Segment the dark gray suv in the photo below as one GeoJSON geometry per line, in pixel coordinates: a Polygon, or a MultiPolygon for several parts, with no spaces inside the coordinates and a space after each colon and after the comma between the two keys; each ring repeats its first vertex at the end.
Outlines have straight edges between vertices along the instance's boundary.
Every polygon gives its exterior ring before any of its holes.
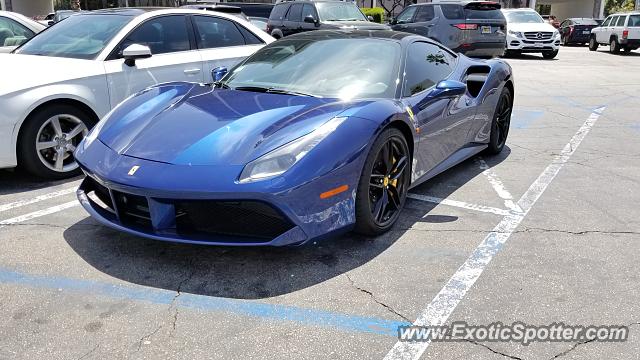
{"type": "Polygon", "coordinates": [[[501,7],[499,3],[483,1],[435,1],[431,3],[412,5],[404,9],[397,17],[389,20],[393,30],[415,33],[434,39],[453,50],[470,56],[487,57],[501,56],[505,53],[506,39],[506,21],[500,10],[501,7]]]}

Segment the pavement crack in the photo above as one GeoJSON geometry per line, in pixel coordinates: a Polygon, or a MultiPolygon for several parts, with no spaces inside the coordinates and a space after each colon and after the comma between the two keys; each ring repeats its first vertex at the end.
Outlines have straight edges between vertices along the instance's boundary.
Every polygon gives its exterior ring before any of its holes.
{"type": "Polygon", "coordinates": [[[521,232],[549,232],[562,233],[574,235],[600,234],[611,235],[640,235],[640,232],[636,231],[626,231],[604,230],[587,230],[577,231],[558,229],[554,229],[538,228],[530,227],[520,231],[521,232]]]}
{"type": "Polygon", "coordinates": [[[156,329],[149,333],[143,336],[139,339],[137,349],[136,351],[140,351],[141,347],[146,342],[144,341],[150,338],[158,332],[162,327],[162,325],[161,325],[156,328],[156,329]]]}
{"type": "Polygon", "coordinates": [[[491,352],[505,357],[511,359],[520,360],[524,360],[523,358],[512,355],[507,354],[494,349],[485,344],[475,341],[466,339],[464,340],[475,345],[483,347],[491,352]]]}
{"type": "Polygon", "coordinates": [[[187,265],[189,269],[192,269],[185,278],[180,281],[176,289],[176,293],[171,302],[168,310],[174,309],[173,314],[171,320],[171,327],[170,336],[174,335],[176,330],[179,314],[179,309],[176,303],[178,299],[182,293],[182,288],[184,284],[188,282],[192,279],[196,272],[193,260],[190,260],[188,265],[187,265]]]}
{"type": "Polygon", "coordinates": [[[570,348],[552,357],[550,360],[556,359],[564,356],[571,352],[580,346],[588,343],[596,341],[596,339],[592,339],[576,343],[570,348]]]}
{"type": "Polygon", "coordinates": [[[99,344],[92,348],[92,349],[85,353],[77,359],[80,360],[87,358],[89,356],[99,348],[99,344]]]}
{"type": "Polygon", "coordinates": [[[412,321],[408,319],[408,318],[397,311],[392,307],[384,303],[376,298],[374,294],[370,291],[360,287],[357,285],[355,283],[348,274],[345,274],[345,275],[353,287],[362,292],[366,294],[376,303],[380,305],[386,309],[390,312],[401,318],[407,322],[412,324],[412,321]]]}

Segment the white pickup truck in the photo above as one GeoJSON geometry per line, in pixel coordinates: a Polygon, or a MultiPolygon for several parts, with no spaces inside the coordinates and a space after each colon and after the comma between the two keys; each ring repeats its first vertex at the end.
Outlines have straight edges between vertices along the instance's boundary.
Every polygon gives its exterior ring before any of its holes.
{"type": "Polygon", "coordinates": [[[615,14],[608,16],[600,26],[592,29],[590,38],[589,47],[590,51],[596,51],[599,45],[609,45],[609,49],[611,53],[618,53],[621,49],[627,52],[640,48],[640,12],[630,12],[632,13],[615,14]]]}

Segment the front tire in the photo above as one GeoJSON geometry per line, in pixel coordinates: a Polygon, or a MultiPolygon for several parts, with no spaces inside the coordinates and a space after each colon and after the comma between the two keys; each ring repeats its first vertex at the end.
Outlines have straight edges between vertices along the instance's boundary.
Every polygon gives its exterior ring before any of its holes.
{"type": "Polygon", "coordinates": [[[94,117],[76,107],[65,104],[55,104],[44,108],[30,115],[21,129],[17,152],[19,166],[28,172],[39,177],[51,179],[61,179],[71,177],[80,174],[80,169],[73,156],[73,152],[95,123],[94,117]]]}
{"type": "Polygon", "coordinates": [[[560,50],[556,50],[554,51],[543,52],[542,54],[543,58],[548,60],[552,59],[556,57],[559,51],[560,50]]]}
{"type": "Polygon", "coordinates": [[[589,45],[589,50],[591,51],[595,51],[598,49],[599,45],[600,44],[596,41],[595,36],[593,36],[590,38],[589,45]]]}
{"type": "Polygon", "coordinates": [[[510,125],[510,121],[513,103],[513,95],[507,87],[504,87],[501,94],[492,120],[490,138],[487,149],[484,151],[490,155],[494,155],[498,154],[503,150],[508,134],[510,125]]]}
{"type": "Polygon", "coordinates": [[[369,236],[379,235],[389,230],[397,220],[405,202],[410,183],[411,165],[411,155],[404,135],[397,128],[388,128],[381,133],[375,141],[366,159],[362,174],[359,182],[356,197],[356,219],[355,232],[369,236]]]}

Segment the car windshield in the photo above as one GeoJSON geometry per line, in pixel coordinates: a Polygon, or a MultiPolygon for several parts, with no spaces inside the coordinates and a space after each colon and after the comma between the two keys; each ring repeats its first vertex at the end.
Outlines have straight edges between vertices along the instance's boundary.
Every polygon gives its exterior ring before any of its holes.
{"type": "Polygon", "coordinates": [[[530,11],[518,11],[516,12],[509,12],[504,15],[509,23],[545,23],[541,16],[534,12],[530,11]]]}
{"type": "Polygon", "coordinates": [[[357,6],[352,3],[336,2],[320,2],[316,4],[320,20],[327,21],[368,21],[357,6]]]}
{"type": "Polygon", "coordinates": [[[116,15],[78,15],[72,16],[34,37],[15,52],[21,54],[84,59],[93,59],[101,52],[117,33],[121,29],[131,20],[132,16],[116,15]]]}
{"type": "Polygon", "coordinates": [[[263,48],[236,67],[223,79],[221,86],[233,88],[239,90],[258,91],[335,98],[346,100],[362,98],[394,98],[399,76],[399,62],[401,51],[400,45],[391,41],[379,39],[328,39],[324,40],[294,39],[285,38],[263,48]]]}

